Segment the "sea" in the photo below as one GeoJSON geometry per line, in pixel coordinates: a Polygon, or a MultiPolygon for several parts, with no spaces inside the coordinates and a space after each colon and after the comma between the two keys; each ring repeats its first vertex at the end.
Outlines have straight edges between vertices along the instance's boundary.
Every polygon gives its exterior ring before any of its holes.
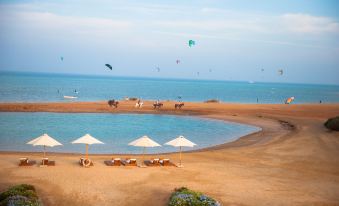
{"type": "Polygon", "coordinates": [[[328,103],[339,102],[339,85],[322,85],[300,84],[270,83],[223,81],[201,80],[165,79],[128,77],[95,76],[60,74],[32,73],[6,72],[0,72],[0,102],[66,102],[71,100],[62,97],[64,96],[75,96],[78,98],[70,101],[105,101],[109,99],[122,99],[126,97],[134,97],[149,100],[175,100],[201,102],[211,99],[216,99],[223,102],[242,103],[257,103],[261,104],[266,103],[280,104],[290,97],[295,97],[294,104],[307,103],[328,103]]]}
{"type": "MultiPolygon", "coordinates": [[[[81,101],[106,101],[110,99],[123,99],[127,97],[134,97],[149,100],[169,100],[202,102],[211,99],[216,99],[223,102],[265,104],[263,103],[283,104],[286,98],[294,96],[295,100],[292,104],[311,103],[332,103],[339,102],[339,86],[331,85],[292,84],[222,81],[146,78],[94,76],[61,74],[0,72],[0,102],[58,102],[81,101]],[[77,99],[64,99],[63,96],[76,96],[77,99]]],[[[105,154],[118,153],[122,154],[141,153],[143,149],[127,145],[128,143],[144,135],[148,136],[163,146],[162,147],[148,148],[146,153],[159,153],[176,151],[179,149],[164,145],[164,143],[182,134],[198,145],[193,148],[183,148],[188,150],[204,148],[232,141],[240,137],[261,130],[257,127],[229,122],[194,117],[165,115],[139,114],[110,114],[82,113],[78,114],[37,112],[33,113],[7,112],[0,112],[0,151],[42,151],[42,147],[25,144],[30,140],[46,133],[60,142],[64,145],[47,149],[52,152],[70,152],[81,153],[85,152],[85,146],[71,144],[72,141],[88,133],[104,142],[104,145],[90,145],[90,153],[105,154]]]]}

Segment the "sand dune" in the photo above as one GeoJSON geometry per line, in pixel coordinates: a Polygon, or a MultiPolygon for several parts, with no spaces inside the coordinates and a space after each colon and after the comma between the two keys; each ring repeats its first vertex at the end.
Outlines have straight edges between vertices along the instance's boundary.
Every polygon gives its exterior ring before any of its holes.
{"type": "MultiPolygon", "coordinates": [[[[19,157],[26,156],[38,160],[42,157],[40,153],[29,153],[7,152],[0,153],[0,190],[4,189],[10,185],[20,183],[27,183],[36,185],[39,194],[46,205],[166,205],[171,191],[176,187],[186,186],[192,189],[203,192],[217,199],[224,205],[339,205],[339,132],[328,132],[322,124],[329,117],[339,115],[339,104],[305,105],[266,105],[244,104],[198,103],[185,103],[183,110],[174,110],[172,102],[164,102],[164,108],[160,110],[153,110],[149,101],[145,103],[145,107],[141,109],[134,108],[135,102],[127,102],[123,101],[117,110],[107,106],[106,102],[40,103],[31,104],[23,103],[0,103],[0,111],[17,111],[34,112],[38,111],[57,112],[112,112],[165,113],[183,115],[195,115],[250,124],[261,127],[263,131],[241,138],[234,142],[184,154],[184,168],[167,167],[153,168],[106,167],[103,161],[112,157],[127,157],[118,155],[96,155],[91,157],[96,165],[88,170],[77,165],[79,154],[49,154],[49,158],[57,161],[57,167],[41,168],[36,166],[28,168],[18,168],[17,163],[19,157]]],[[[153,156],[167,156],[177,163],[178,153],[153,156]]]]}

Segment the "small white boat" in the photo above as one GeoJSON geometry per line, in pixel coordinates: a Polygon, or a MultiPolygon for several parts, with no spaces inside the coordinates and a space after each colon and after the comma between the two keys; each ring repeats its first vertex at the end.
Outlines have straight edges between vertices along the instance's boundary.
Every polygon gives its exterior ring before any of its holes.
{"type": "Polygon", "coordinates": [[[62,96],[66,99],[75,99],[79,97],[71,96],[62,96]]]}

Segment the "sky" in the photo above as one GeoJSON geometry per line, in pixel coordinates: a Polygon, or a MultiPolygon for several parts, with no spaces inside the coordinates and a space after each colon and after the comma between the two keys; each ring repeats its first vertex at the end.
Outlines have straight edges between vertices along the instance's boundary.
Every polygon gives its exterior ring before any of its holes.
{"type": "Polygon", "coordinates": [[[124,0],[62,0],[56,1],[40,0],[0,0],[0,71],[23,71],[124,76],[199,79],[231,80],[263,82],[283,82],[325,84],[339,84],[339,0],[286,0],[282,1],[262,0],[197,0],[193,1],[167,0],[162,1],[124,0]],[[195,41],[195,46],[189,47],[187,42],[191,39],[195,41]],[[112,71],[105,67],[106,63],[113,65],[112,71]],[[279,75],[278,69],[283,69],[283,75],[279,75]],[[180,63],[175,63],[178,58],[180,63]]]}

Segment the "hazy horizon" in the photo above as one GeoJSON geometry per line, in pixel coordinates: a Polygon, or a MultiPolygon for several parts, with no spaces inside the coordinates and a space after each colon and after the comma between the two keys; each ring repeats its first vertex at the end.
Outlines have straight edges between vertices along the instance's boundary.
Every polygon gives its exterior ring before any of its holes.
{"type": "Polygon", "coordinates": [[[100,75],[128,77],[137,77],[242,81],[339,85],[339,2],[332,0],[310,0],[275,2],[263,0],[257,2],[239,1],[207,1],[203,0],[186,2],[176,1],[164,1],[160,3],[153,1],[76,1],[40,1],[27,0],[23,1],[0,1],[0,71],[37,72],[69,74],[100,75]],[[190,48],[187,42],[191,39],[197,43],[190,48]],[[104,65],[108,63],[113,66],[111,71],[104,65]],[[283,76],[278,73],[278,69],[283,69],[283,76]],[[180,63],[175,63],[178,58],[180,63]]]}
{"type": "Polygon", "coordinates": [[[183,81],[187,80],[188,81],[207,81],[228,82],[235,82],[253,84],[257,83],[257,84],[261,83],[266,84],[282,84],[309,85],[330,86],[339,86],[339,84],[314,83],[292,82],[280,82],[258,81],[238,80],[216,79],[192,78],[177,77],[173,77],[151,76],[143,76],[121,75],[114,75],[98,74],[94,74],[72,73],[59,72],[37,71],[25,71],[15,70],[11,71],[7,70],[0,70],[0,75],[1,73],[6,74],[17,74],[21,75],[26,74],[34,75],[32,74],[39,75],[54,75],[61,76],[66,75],[64,76],[86,77],[94,77],[115,78],[137,79],[145,79],[162,80],[177,81],[175,80],[183,81]]]}

